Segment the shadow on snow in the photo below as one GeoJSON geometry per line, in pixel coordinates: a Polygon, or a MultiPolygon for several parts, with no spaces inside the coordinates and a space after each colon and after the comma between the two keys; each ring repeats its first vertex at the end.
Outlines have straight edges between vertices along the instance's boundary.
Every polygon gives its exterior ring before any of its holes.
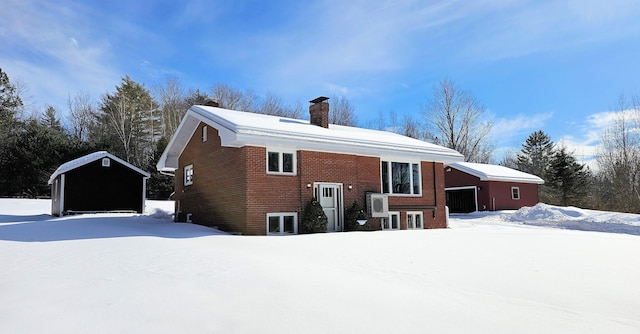
{"type": "Polygon", "coordinates": [[[225,233],[208,227],[193,224],[175,223],[162,219],[157,219],[147,216],[128,216],[103,214],[97,215],[87,215],[69,216],[59,218],[44,214],[42,215],[0,215],[0,240],[27,242],[42,242],[72,240],[145,236],[165,238],[191,238],[215,235],[226,235],[225,233]]]}

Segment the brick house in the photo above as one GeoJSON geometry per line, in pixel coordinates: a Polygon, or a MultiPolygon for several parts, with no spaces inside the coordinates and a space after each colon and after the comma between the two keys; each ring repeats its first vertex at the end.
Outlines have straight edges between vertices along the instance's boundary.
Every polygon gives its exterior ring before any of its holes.
{"type": "Polygon", "coordinates": [[[458,162],[445,165],[446,203],[452,213],[464,213],[488,210],[514,210],[526,206],[533,206],[539,202],[538,185],[545,183],[540,177],[512,169],[504,166],[464,162],[458,162]]]}
{"type": "Polygon", "coordinates": [[[369,221],[374,229],[440,228],[446,226],[444,182],[444,164],[464,159],[457,151],[389,132],[328,124],[329,105],[325,97],[310,101],[310,121],[229,110],[212,106],[191,106],[157,164],[158,171],[175,175],[176,221],[187,221],[249,235],[282,234],[295,234],[305,206],[315,197],[321,204],[329,219],[328,231],[343,231],[344,211],[356,201],[363,207],[371,207],[369,221]]]}

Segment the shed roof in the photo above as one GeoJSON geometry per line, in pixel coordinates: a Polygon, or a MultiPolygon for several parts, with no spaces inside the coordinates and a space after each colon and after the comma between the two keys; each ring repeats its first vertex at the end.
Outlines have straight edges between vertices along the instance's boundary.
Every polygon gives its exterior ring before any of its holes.
{"type": "Polygon", "coordinates": [[[203,122],[217,129],[223,146],[231,147],[258,146],[262,147],[277,146],[304,150],[375,156],[392,156],[412,158],[431,161],[448,162],[463,161],[463,156],[457,151],[416,139],[389,132],[331,124],[326,128],[310,124],[309,120],[303,120],[238,111],[214,107],[196,105],[189,109],[157,164],[158,171],[173,171],[178,168],[178,158],[192,136],[199,123],[203,122]]]}
{"type": "Polygon", "coordinates": [[[119,158],[105,151],[98,151],[93,153],[92,153],[67,162],[59,166],[49,179],[48,184],[52,184],[56,177],[69,171],[80,167],[106,157],[116,161],[121,164],[141,174],[145,177],[150,177],[149,173],[119,158]]]}
{"type": "Polygon", "coordinates": [[[503,166],[487,164],[464,162],[457,162],[448,164],[447,167],[455,168],[459,170],[480,178],[481,181],[496,181],[509,182],[528,183],[543,184],[544,182],[540,177],[503,166]]]}

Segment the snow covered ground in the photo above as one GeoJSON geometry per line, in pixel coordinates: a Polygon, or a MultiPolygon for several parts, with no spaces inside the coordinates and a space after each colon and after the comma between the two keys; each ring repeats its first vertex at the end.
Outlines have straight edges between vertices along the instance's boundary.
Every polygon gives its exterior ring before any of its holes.
{"type": "Polygon", "coordinates": [[[449,229],[410,231],[358,232],[274,237],[231,236],[202,226],[170,223],[171,203],[149,201],[147,215],[102,214],[56,218],[49,216],[50,201],[0,199],[0,333],[445,333],[640,333],[640,216],[541,205],[517,211],[452,216],[449,229]]]}

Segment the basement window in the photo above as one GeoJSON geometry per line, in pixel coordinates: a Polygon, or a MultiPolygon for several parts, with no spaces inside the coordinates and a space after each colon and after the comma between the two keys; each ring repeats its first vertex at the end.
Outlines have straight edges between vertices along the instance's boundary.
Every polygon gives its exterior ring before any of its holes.
{"type": "Polygon", "coordinates": [[[184,167],[184,184],[185,186],[192,185],[193,183],[193,166],[192,164],[184,167]]]}
{"type": "Polygon", "coordinates": [[[298,225],[297,220],[297,212],[292,212],[288,213],[267,213],[267,235],[278,235],[297,234],[298,225]]]}
{"type": "Polygon", "coordinates": [[[511,189],[512,199],[517,200],[521,199],[520,198],[520,194],[519,187],[511,187],[511,189]]]}
{"type": "Polygon", "coordinates": [[[295,175],[296,165],[296,156],[295,151],[271,150],[267,150],[267,173],[274,174],[282,174],[295,175]]]}
{"type": "Polygon", "coordinates": [[[423,213],[421,212],[407,212],[407,229],[423,229],[423,213]]]}

